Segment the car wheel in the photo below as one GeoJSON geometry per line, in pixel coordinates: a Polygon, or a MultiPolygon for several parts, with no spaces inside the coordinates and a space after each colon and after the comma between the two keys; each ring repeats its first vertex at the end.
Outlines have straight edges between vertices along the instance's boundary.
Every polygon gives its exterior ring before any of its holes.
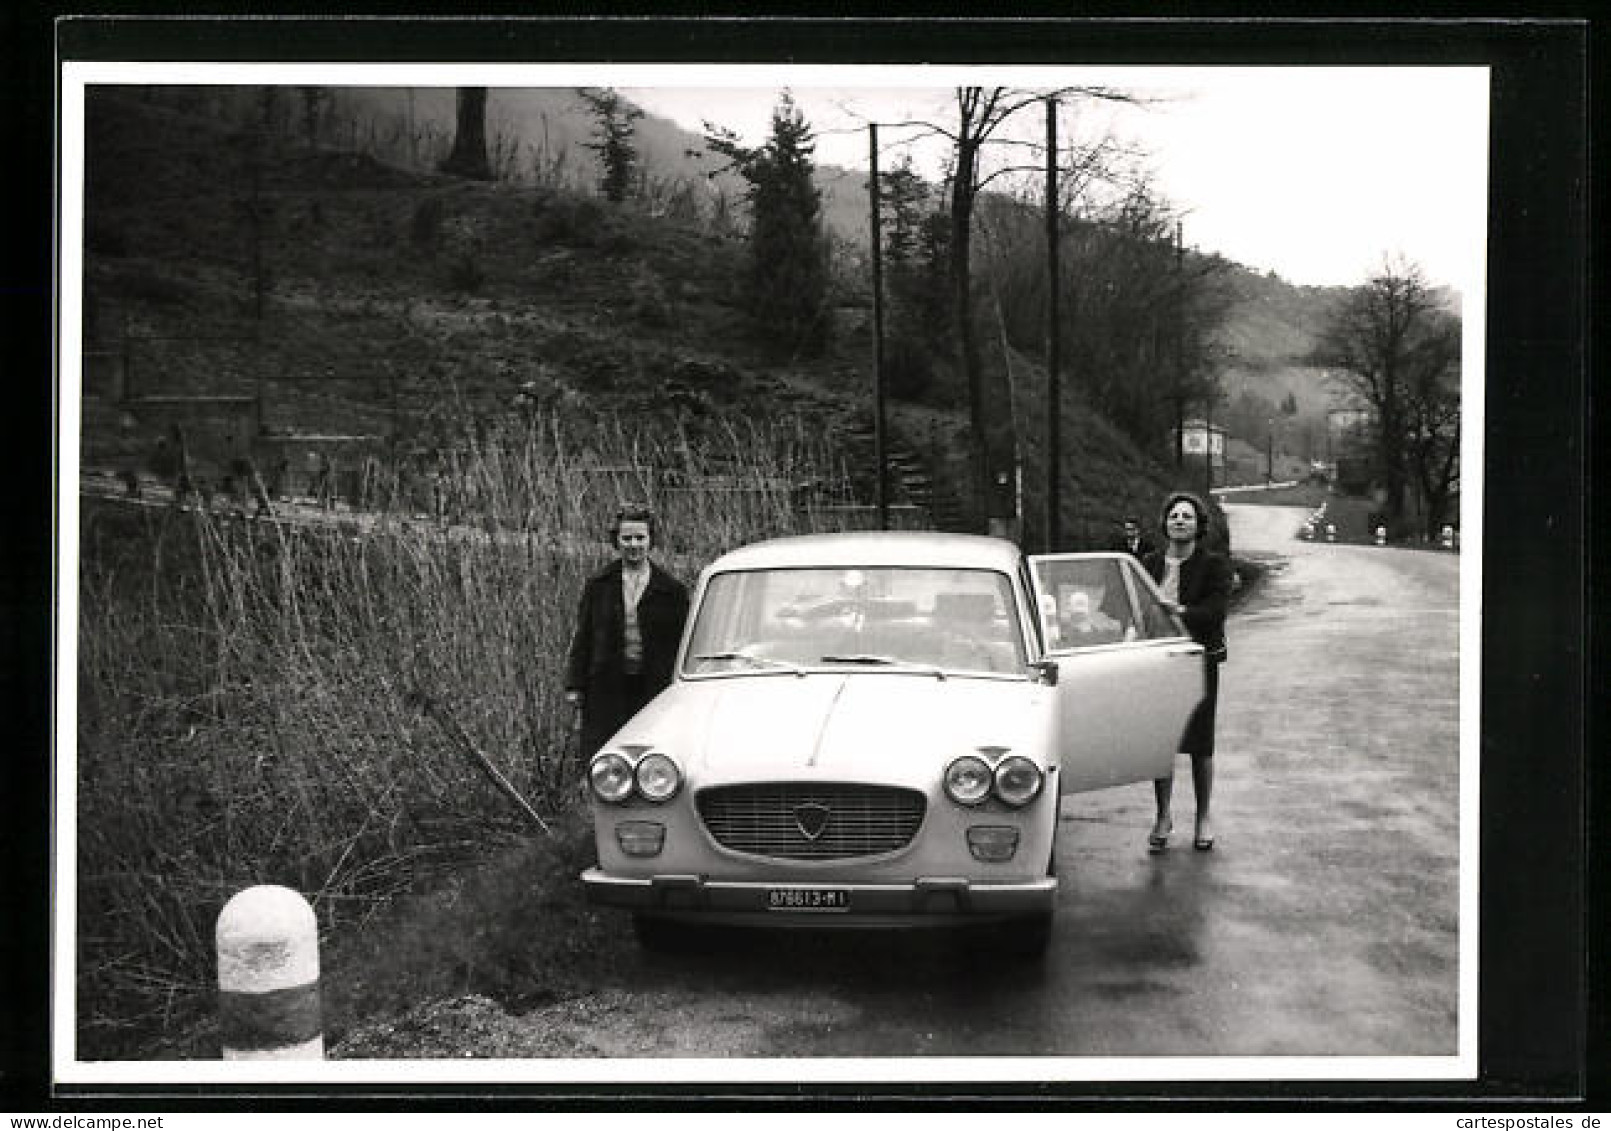
{"type": "Polygon", "coordinates": [[[688,951],[692,944],[692,931],[684,925],[660,916],[636,913],[633,917],[633,929],[639,945],[645,950],[657,953],[676,953],[688,951]]]}

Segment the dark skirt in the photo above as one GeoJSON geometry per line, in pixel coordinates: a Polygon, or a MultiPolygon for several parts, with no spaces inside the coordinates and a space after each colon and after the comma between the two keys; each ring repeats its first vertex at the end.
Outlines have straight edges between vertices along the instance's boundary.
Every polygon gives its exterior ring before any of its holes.
{"type": "Polygon", "coordinates": [[[1214,754],[1215,736],[1215,723],[1219,678],[1220,661],[1204,658],[1205,694],[1189,720],[1181,744],[1181,752],[1197,757],[1211,758],[1214,754]]]}
{"type": "Polygon", "coordinates": [[[590,758],[653,697],[642,674],[633,676],[619,676],[612,679],[597,679],[585,695],[582,716],[582,757],[590,758]]]}

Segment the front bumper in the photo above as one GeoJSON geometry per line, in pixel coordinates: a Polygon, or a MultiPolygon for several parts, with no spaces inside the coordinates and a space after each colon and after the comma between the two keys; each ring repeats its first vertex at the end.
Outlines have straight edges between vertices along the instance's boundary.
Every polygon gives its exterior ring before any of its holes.
{"type": "Polygon", "coordinates": [[[958,877],[920,877],[911,883],[881,884],[823,882],[815,884],[709,880],[697,875],[658,875],[648,878],[621,878],[591,867],[581,875],[590,903],[710,921],[723,920],[775,923],[804,922],[823,927],[839,925],[912,924],[1051,913],[1058,885],[1055,876],[1014,883],[981,883],[958,877]],[[768,908],[768,893],[781,887],[829,887],[849,893],[848,910],[820,911],[779,910],[768,908]]]}

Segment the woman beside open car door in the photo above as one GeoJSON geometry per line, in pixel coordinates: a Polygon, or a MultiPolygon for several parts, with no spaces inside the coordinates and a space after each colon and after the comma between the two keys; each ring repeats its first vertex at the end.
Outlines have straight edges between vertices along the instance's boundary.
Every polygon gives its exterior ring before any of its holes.
{"type": "MultiPolygon", "coordinates": [[[[1210,811],[1213,776],[1214,737],[1219,665],[1228,657],[1224,629],[1233,580],[1228,558],[1207,548],[1211,519],[1204,501],[1187,492],[1175,492],[1166,499],[1162,515],[1162,528],[1166,541],[1164,549],[1147,554],[1142,561],[1193,638],[1204,647],[1205,694],[1191,718],[1181,742],[1181,752],[1190,756],[1196,808],[1194,847],[1202,851],[1213,849],[1214,841],[1210,811]]],[[[1155,780],[1156,820],[1148,841],[1150,852],[1165,852],[1172,829],[1173,774],[1155,780]]]]}

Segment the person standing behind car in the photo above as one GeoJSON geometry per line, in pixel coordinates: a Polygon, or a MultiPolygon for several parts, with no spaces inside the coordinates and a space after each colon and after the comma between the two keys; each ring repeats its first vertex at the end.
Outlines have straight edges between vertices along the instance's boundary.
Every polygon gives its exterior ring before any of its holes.
{"type": "Polygon", "coordinates": [[[608,531],[618,560],[585,583],[576,626],[568,657],[564,697],[577,711],[584,757],[590,757],[627,721],[671,682],[677,649],[688,612],[689,596],[683,584],[648,558],[659,534],[654,512],[642,507],[622,507],[608,531]]]}
{"type": "MultiPolygon", "coordinates": [[[[1215,844],[1210,815],[1219,666],[1227,657],[1224,627],[1233,581],[1229,559],[1209,549],[1210,515],[1202,500],[1191,493],[1175,492],[1165,502],[1162,523],[1166,546],[1145,556],[1143,565],[1159,584],[1166,603],[1184,623],[1193,640],[1205,647],[1205,694],[1187,724],[1180,751],[1190,756],[1196,807],[1194,848],[1207,851],[1215,844]]],[[[1156,821],[1148,840],[1150,852],[1165,851],[1172,828],[1173,770],[1169,776],[1155,780],[1156,821]]]]}
{"type": "Polygon", "coordinates": [[[1156,550],[1152,540],[1141,531],[1139,519],[1133,516],[1125,516],[1122,525],[1122,534],[1110,542],[1109,551],[1126,553],[1138,559],[1142,559],[1156,550]]]}

